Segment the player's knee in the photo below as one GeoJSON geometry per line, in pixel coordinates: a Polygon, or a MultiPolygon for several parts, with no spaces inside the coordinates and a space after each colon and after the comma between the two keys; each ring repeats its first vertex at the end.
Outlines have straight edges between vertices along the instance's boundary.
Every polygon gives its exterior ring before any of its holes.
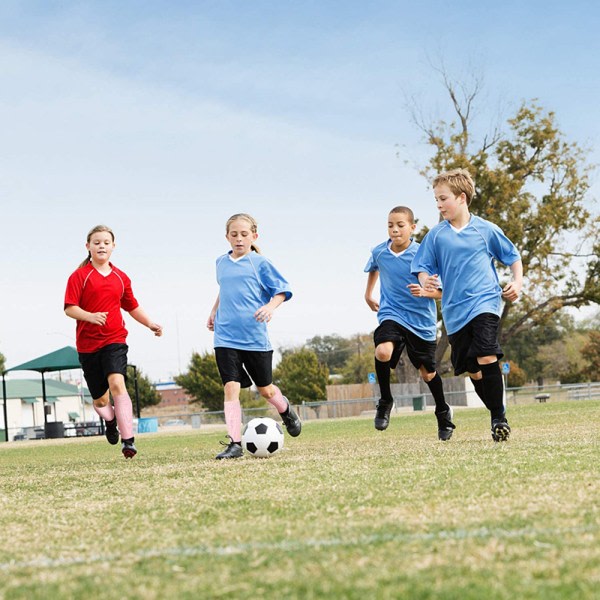
{"type": "Polygon", "coordinates": [[[109,389],[113,397],[117,395],[121,395],[127,392],[125,380],[122,374],[113,373],[108,376],[109,389]]]}
{"type": "Polygon", "coordinates": [[[275,385],[271,384],[265,387],[257,387],[259,394],[264,398],[268,400],[269,399],[273,397],[276,393],[276,390],[275,385]]]}
{"type": "Polygon", "coordinates": [[[378,361],[383,362],[388,362],[391,358],[393,351],[393,346],[383,345],[378,345],[375,350],[375,357],[378,361]]]}
{"type": "Polygon", "coordinates": [[[431,373],[427,371],[424,367],[420,367],[419,371],[424,382],[428,383],[434,379],[436,375],[435,371],[431,373]]]}
{"type": "Polygon", "coordinates": [[[101,397],[93,400],[93,405],[97,408],[102,408],[108,405],[109,401],[109,394],[107,393],[101,397]]]}

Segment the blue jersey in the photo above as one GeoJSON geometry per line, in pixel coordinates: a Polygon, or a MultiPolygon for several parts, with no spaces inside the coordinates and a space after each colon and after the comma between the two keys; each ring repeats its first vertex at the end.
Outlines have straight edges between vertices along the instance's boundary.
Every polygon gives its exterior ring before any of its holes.
{"type": "Polygon", "coordinates": [[[443,282],[442,312],[446,329],[448,334],[456,333],[479,314],[486,313],[501,315],[501,289],[494,263],[494,259],[509,266],[520,259],[520,255],[514,245],[497,225],[476,216],[471,216],[469,223],[462,230],[455,230],[448,221],[440,222],[426,234],[412,262],[412,273],[426,272],[431,275],[438,274],[443,282]]]}
{"type": "Polygon", "coordinates": [[[216,262],[217,280],[220,287],[219,301],[214,324],[214,347],[225,347],[243,350],[262,351],[272,350],[267,331],[267,323],[257,321],[253,315],[262,306],[266,304],[277,294],[284,293],[287,301],[292,295],[289,284],[268,259],[252,251],[239,259],[232,259],[231,252],[219,257],[216,262]]]}
{"type": "Polygon", "coordinates": [[[436,341],[436,327],[437,313],[434,299],[413,296],[407,286],[412,283],[419,283],[417,277],[411,273],[411,263],[420,245],[413,241],[400,256],[392,252],[390,248],[390,240],[380,244],[373,249],[369,260],[363,271],[368,272],[379,271],[380,283],[380,307],[377,315],[379,323],[387,319],[395,321],[421,338],[428,341],[436,341]]]}

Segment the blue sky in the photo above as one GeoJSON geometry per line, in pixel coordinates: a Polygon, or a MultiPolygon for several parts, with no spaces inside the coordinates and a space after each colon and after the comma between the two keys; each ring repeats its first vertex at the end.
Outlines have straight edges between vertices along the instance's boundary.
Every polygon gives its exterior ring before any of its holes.
{"type": "Polygon", "coordinates": [[[509,116],[522,100],[534,98],[555,112],[566,137],[592,149],[591,160],[598,163],[599,9],[594,2],[454,2],[327,2],[243,1],[181,2],[176,1],[2,2],[0,6],[0,191],[4,253],[0,278],[0,347],[9,367],[74,341],[74,323],[61,312],[66,278],[83,257],[86,232],[98,222],[112,226],[118,239],[113,261],[131,276],[140,303],[166,330],[160,341],[133,321],[130,327],[130,359],[154,379],[169,377],[186,368],[192,350],[211,350],[213,338],[204,325],[217,292],[213,260],[227,249],[223,226],[230,213],[246,211],[258,218],[261,249],[292,282],[295,298],[278,310],[270,330],[275,347],[296,345],[315,335],[369,332],[376,321],[363,300],[365,277],[362,271],[371,247],[385,238],[388,208],[401,203],[411,205],[421,222],[430,225],[438,221],[432,194],[414,166],[425,163],[430,153],[405,108],[405,96],[415,95],[433,118],[449,116],[439,76],[428,65],[442,57],[450,75],[461,79],[475,68],[485,79],[477,125],[483,129],[499,115],[509,116]]]}

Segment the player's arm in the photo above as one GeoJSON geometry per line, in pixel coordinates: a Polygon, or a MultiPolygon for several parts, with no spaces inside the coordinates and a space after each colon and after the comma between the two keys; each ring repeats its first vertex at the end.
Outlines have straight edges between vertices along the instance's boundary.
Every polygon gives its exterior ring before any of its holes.
{"type": "Polygon", "coordinates": [[[91,323],[101,326],[105,325],[108,313],[104,312],[91,313],[76,305],[67,305],[64,310],[65,314],[70,318],[91,323]]]}
{"type": "Polygon", "coordinates": [[[264,305],[255,312],[254,317],[257,321],[262,322],[266,322],[271,321],[272,315],[276,308],[280,306],[286,299],[287,294],[284,292],[274,295],[268,303],[264,305]]]}
{"type": "Polygon", "coordinates": [[[379,302],[373,298],[373,291],[379,275],[379,271],[369,271],[368,275],[365,294],[364,297],[366,302],[373,312],[377,312],[380,307],[379,302]]]}
{"type": "Polygon", "coordinates": [[[214,323],[216,315],[217,310],[219,305],[220,295],[217,295],[217,297],[207,321],[206,327],[211,331],[214,331],[214,323]]]}
{"type": "Polygon", "coordinates": [[[145,311],[139,306],[134,309],[128,312],[137,322],[147,327],[154,332],[155,336],[160,337],[162,334],[162,326],[152,321],[145,311]]]}
{"type": "Polygon", "coordinates": [[[521,260],[516,260],[510,267],[514,280],[505,286],[502,293],[502,297],[512,302],[518,299],[523,283],[523,266],[521,260]]]}

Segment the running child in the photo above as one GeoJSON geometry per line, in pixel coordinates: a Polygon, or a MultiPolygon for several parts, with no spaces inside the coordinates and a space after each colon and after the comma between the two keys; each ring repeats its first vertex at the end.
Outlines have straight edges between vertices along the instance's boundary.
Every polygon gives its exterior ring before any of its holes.
{"type": "Polygon", "coordinates": [[[503,300],[516,301],[522,288],[523,270],[519,252],[498,226],[470,213],[469,206],[475,194],[475,184],[467,169],[455,169],[439,174],[432,183],[438,209],[444,220],[431,229],[423,240],[412,263],[412,270],[426,290],[431,291],[438,287],[438,274],[443,283],[442,313],[451,346],[451,359],[456,376],[467,372],[473,383],[476,392],[490,412],[492,439],[497,442],[507,440],[512,432],[506,417],[503,399],[503,382],[498,360],[504,355],[497,339],[503,300]],[[494,259],[511,268],[513,281],[501,288],[494,264],[494,259]]]}
{"type": "Polygon", "coordinates": [[[376,429],[383,430],[388,428],[393,399],[390,386],[390,371],[396,368],[402,352],[406,348],[409,359],[429,388],[434,399],[439,439],[445,442],[451,438],[455,426],[452,421],[452,410],[445,400],[442,381],[435,364],[437,311],[435,300],[442,297],[440,289],[425,290],[411,271],[411,263],[420,245],[411,238],[416,228],[413,211],[405,206],[397,206],[391,210],[388,219],[388,239],[374,248],[364,271],[368,273],[365,299],[370,308],[377,313],[379,325],[374,332],[375,354],[375,368],[380,388],[381,398],[377,406],[374,424],[376,429]],[[373,290],[378,277],[380,278],[380,302],[373,299],[373,290]]]}
{"type": "Polygon", "coordinates": [[[248,214],[240,213],[229,218],[226,224],[226,238],[232,247],[229,252],[217,258],[216,265],[217,279],[220,291],[207,322],[208,329],[214,332],[215,357],[224,388],[224,409],[227,433],[231,443],[220,442],[226,447],[215,459],[234,459],[242,456],[241,435],[242,417],[240,399],[240,390],[251,386],[254,381],[260,394],[278,411],[289,434],[296,438],[301,432],[301,421],[279,388],[272,383],[272,358],[273,352],[267,331],[267,325],[270,321],[276,308],[293,296],[289,284],[269,260],[262,256],[254,243],[258,237],[256,220],[248,214]]]}
{"type": "Polygon", "coordinates": [[[92,397],[94,409],[106,424],[105,432],[108,442],[113,445],[118,444],[120,434],[122,443],[122,452],[126,459],[134,457],[137,452],[134,442],[132,403],[125,384],[128,347],[126,343],[127,332],[121,309],[129,313],[135,320],[149,328],[157,336],[162,336],[162,327],[152,321],[138,303],[133,293],[129,277],[109,261],[115,246],[114,235],[110,228],[99,224],[88,233],[86,245],[88,256],[68,279],[64,303],[65,314],[76,320],[76,344],[85,379],[92,397]],[[114,408],[111,404],[109,393],[114,403],[114,408]]]}

